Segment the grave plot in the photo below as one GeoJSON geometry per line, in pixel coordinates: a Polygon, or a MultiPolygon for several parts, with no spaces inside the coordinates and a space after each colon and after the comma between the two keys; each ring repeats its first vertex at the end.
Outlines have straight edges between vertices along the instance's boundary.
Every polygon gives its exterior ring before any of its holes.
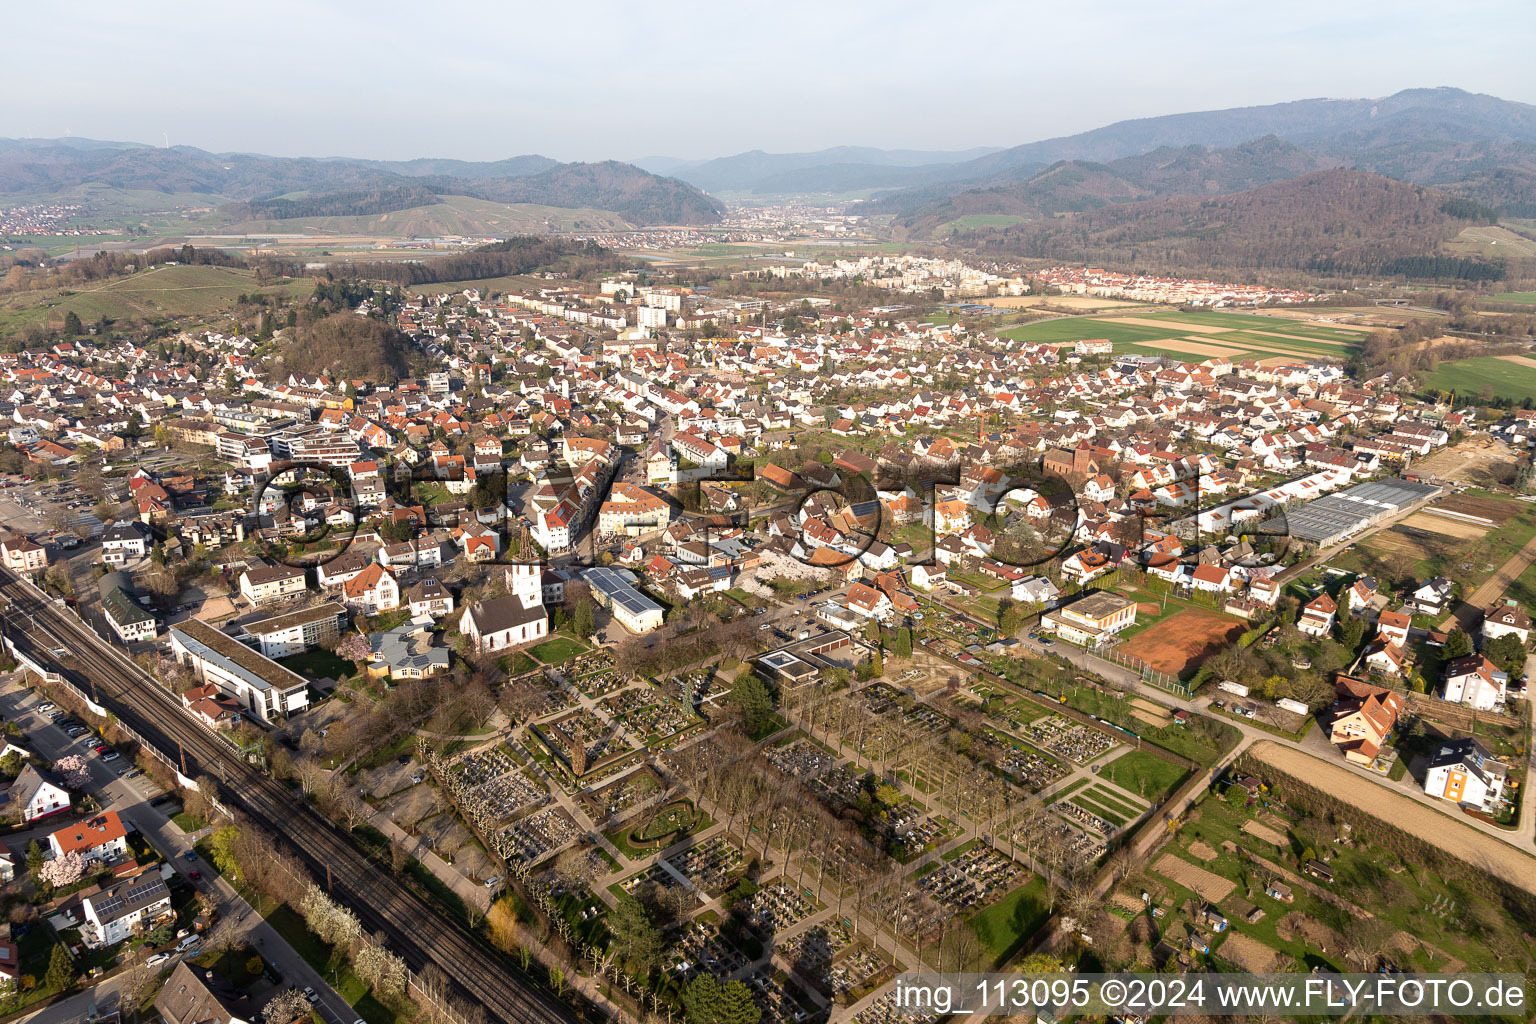
{"type": "Polygon", "coordinates": [[[631,734],[642,739],[646,746],[654,747],[665,744],[698,725],[701,720],[692,712],[665,698],[655,689],[647,685],[625,689],[601,701],[598,706],[614,721],[623,725],[631,734]]]}
{"type": "Polygon", "coordinates": [[[861,943],[833,963],[827,973],[831,997],[840,1001],[850,999],[869,985],[872,980],[893,969],[893,965],[889,960],[872,948],[861,943]]]}
{"type": "Polygon", "coordinates": [[[631,753],[638,748],[634,742],[622,736],[589,708],[580,708],[573,712],[537,726],[537,732],[558,756],[562,758],[577,776],[583,776],[607,763],[631,753]],[[576,737],[579,733],[582,739],[583,755],[577,758],[576,737]]]}
{"type": "Polygon", "coordinates": [[[917,884],[933,901],[955,913],[960,913],[991,903],[994,897],[1014,887],[1026,877],[1026,871],[1022,866],[992,848],[978,845],[926,875],[917,884]]]}
{"type": "Polygon", "coordinates": [[[765,886],[737,905],[739,910],[754,929],[766,936],[771,936],[814,914],[820,908],[813,898],[805,895],[803,891],[781,880],[765,886]]]}
{"type": "Polygon", "coordinates": [[[493,835],[491,839],[501,856],[509,860],[514,858],[537,862],[554,853],[578,838],[581,830],[563,809],[551,807],[514,822],[493,835]]]}
{"type": "Polygon", "coordinates": [[[1116,742],[1104,733],[1058,714],[1053,714],[1045,718],[1036,720],[1028,725],[1029,734],[1033,741],[1051,753],[1080,764],[1089,763],[1116,746],[1116,742]]]}
{"type": "Polygon", "coordinates": [[[762,1020],[800,1024],[811,1019],[813,1006],[804,1000],[800,991],[786,980],[765,967],[761,967],[745,979],[752,991],[754,1000],[763,1014],[762,1020]]]}
{"type": "Polygon", "coordinates": [[[882,995],[854,1017],[851,1024],[935,1024],[940,1019],[937,1013],[897,1006],[895,994],[893,990],[882,995]]]}
{"type": "Polygon", "coordinates": [[[742,850],[723,836],[717,835],[696,846],[683,850],[668,857],[667,862],[696,888],[712,897],[719,896],[733,880],[733,876],[743,864],[742,850]]]}
{"type": "Polygon", "coordinates": [[[820,776],[836,763],[836,759],[811,741],[803,737],[788,744],[771,748],[765,752],[766,758],[780,770],[802,781],[808,782],[820,776]]]}
{"type": "Polygon", "coordinates": [[[665,894],[663,902],[670,906],[685,904],[689,910],[701,903],[697,893],[659,863],[653,863],[644,870],[621,881],[618,885],[625,893],[638,897],[643,890],[652,888],[665,894]]]}
{"type": "Polygon", "coordinates": [[[654,770],[648,766],[630,773],[600,789],[583,794],[582,799],[596,820],[618,817],[662,791],[662,783],[654,770]]]}
{"type": "Polygon", "coordinates": [[[1033,791],[1038,791],[1066,776],[1068,770],[1057,761],[1032,750],[1008,746],[995,764],[1013,781],[1033,791]]]}
{"type": "Polygon", "coordinates": [[[810,927],[783,942],[779,948],[780,958],[803,977],[830,997],[834,991],[835,981],[831,970],[835,959],[854,944],[852,931],[840,921],[834,920],[810,927]]]}
{"type": "Polygon", "coordinates": [[[718,978],[725,978],[747,966],[748,959],[721,936],[717,924],[695,921],[686,926],[681,934],[667,950],[665,960],[673,974],[686,981],[706,971],[718,978]]]}
{"type": "Polygon", "coordinates": [[[441,775],[444,785],[455,797],[473,819],[482,824],[494,824],[511,818],[521,811],[544,800],[547,796],[542,785],[531,777],[502,749],[491,749],[464,754],[444,767],[441,775]]]}
{"type": "Polygon", "coordinates": [[[941,817],[930,816],[914,803],[907,803],[891,809],[880,826],[894,845],[890,848],[893,854],[900,852],[909,858],[933,845],[938,845],[959,833],[959,829],[953,822],[941,817]]]}

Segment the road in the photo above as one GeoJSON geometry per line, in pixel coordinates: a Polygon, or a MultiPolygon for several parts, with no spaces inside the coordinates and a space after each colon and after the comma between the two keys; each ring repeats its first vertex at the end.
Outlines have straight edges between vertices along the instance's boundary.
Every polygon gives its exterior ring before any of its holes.
{"type": "MultiPolygon", "coordinates": [[[[19,674],[0,682],[0,715],[26,729],[28,749],[50,762],[72,753],[86,755],[90,779],[88,789],[103,808],[116,811],[167,858],[188,884],[217,897],[220,919],[214,930],[217,935],[228,934],[253,946],[276,971],[284,986],[313,987],[320,998],[317,1008],[327,1024],[348,1024],[357,1018],[351,1007],[251,907],[247,902],[203,861],[188,862],[183,855],[193,849],[194,837],[186,834],[149,801],[159,790],[145,775],[134,779],[120,778],[110,765],[92,754],[86,736],[74,741],[37,709],[40,698],[21,684],[19,674]],[[205,876],[197,883],[186,876],[196,869],[205,876]]],[[[24,1019],[42,1024],[64,1024],[82,1017],[93,1003],[103,1013],[118,1008],[131,979],[126,973],[116,975],[87,990],[36,1011],[24,1019]]],[[[62,821],[5,840],[18,864],[24,859],[26,846],[37,832],[47,833],[63,826],[62,821]]],[[[167,973],[181,957],[173,956],[161,969],[167,973]]],[[[125,963],[140,952],[134,950],[119,961],[125,963]]]]}
{"type": "Polygon", "coordinates": [[[27,582],[0,569],[0,594],[7,600],[2,628],[7,639],[42,663],[55,665],[80,685],[94,685],[101,703],[154,747],[164,752],[184,751],[191,777],[212,776],[222,781],[220,797],[260,826],[290,843],[314,878],[332,878],[332,897],[354,910],[368,932],[383,931],[389,947],[404,958],[414,973],[433,963],[446,973],[462,995],[483,1005],[494,1019],[531,1024],[576,1019],[565,1004],[542,989],[479,936],[449,918],[440,907],[393,880],[331,822],[281,784],[235,758],[232,747],[190,719],[173,696],[71,614],[51,602],[27,582]],[[70,665],[61,664],[50,652],[61,648],[71,652],[70,665]]]}

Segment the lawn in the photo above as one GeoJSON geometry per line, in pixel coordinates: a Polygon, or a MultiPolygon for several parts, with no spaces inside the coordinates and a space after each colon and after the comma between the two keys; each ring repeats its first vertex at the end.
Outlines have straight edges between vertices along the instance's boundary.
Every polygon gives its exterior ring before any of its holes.
{"type": "Polygon", "coordinates": [[[537,663],[524,651],[519,650],[498,659],[498,665],[508,676],[516,676],[534,669],[538,667],[537,663]]]}
{"type": "Polygon", "coordinates": [[[556,636],[529,649],[529,653],[543,663],[549,665],[560,664],[590,649],[585,643],[570,637],[556,636]]]}
{"type": "Polygon", "coordinates": [[[976,915],[970,922],[986,956],[991,958],[991,967],[999,965],[1048,920],[1050,915],[1045,899],[1045,880],[1034,876],[1028,883],[1014,890],[996,903],[976,915]]]}
{"type": "Polygon", "coordinates": [[[1536,366],[1516,363],[1496,357],[1480,357],[1441,364],[1428,378],[1428,385],[1430,389],[1451,391],[1462,395],[1479,396],[1486,390],[1492,397],[1509,399],[1518,402],[1536,393],[1536,366]]]}
{"type": "Polygon", "coordinates": [[[208,826],[206,822],[185,811],[181,811],[174,815],[171,819],[182,831],[190,834],[208,826]]]}
{"type": "Polygon", "coordinates": [[[1523,292],[1508,292],[1495,294],[1488,297],[1493,301],[1526,304],[1536,304],[1536,291],[1527,291],[1523,292]]]}
{"type": "Polygon", "coordinates": [[[280,659],[279,663],[296,673],[313,681],[328,678],[339,681],[349,677],[355,672],[355,666],[330,651],[318,648],[310,651],[280,659]]]}
{"type": "Polygon", "coordinates": [[[1136,793],[1155,805],[1160,803],[1165,796],[1173,791],[1184,777],[1185,771],[1180,767],[1146,751],[1132,749],[1103,767],[1099,773],[1100,777],[1132,793],[1136,793]]]}

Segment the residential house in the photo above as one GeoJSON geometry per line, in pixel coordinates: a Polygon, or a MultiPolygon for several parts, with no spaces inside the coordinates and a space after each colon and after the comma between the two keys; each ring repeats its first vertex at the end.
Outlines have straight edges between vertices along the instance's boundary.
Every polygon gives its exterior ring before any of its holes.
{"type": "Polygon", "coordinates": [[[401,604],[399,583],[389,569],[375,562],[361,573],[346,582],[342,588],[342,597],[347,607],[359,614],[370,617],[398,608],[401,604]]]}
{"type": "Polygon", "coordinates": [[[1408,642],[1411,625],[1411,616],[1405,612],[1389,610],[1385,610],[1380,613],[1377,625],[1377,638],[1405,648],[1408,642]]]}
{"type": "Polygon", "coordinates": [[[59,785],[41,774],[36,767],[28,762],[6,792],[5,797],[10,813],[15,813],[25,823],[68,809],[71,805],[70,794],[59,785]]]}
{"type": "Polygon", "coordinates": [[[1508,776],[1508,766],[1496,759],[1476,737],[1465,737],[1442,743],[1428,762],[1423,789],[1427,795],[1448,800],[1485,813],[1494,813],[1502,801],[1508,776]]]}
{"type": "Polygon", "coordinates": [[[56,858],[78,852],[85,861],[108,862],[128,855],[126,829],[117,812],[109,810],[87,820],[76,823],[49,835],[48,842],[51,857],[56,858]]]}
{"type": "Polygon", "coordinates": [[[147,556],[152,545],[152,532],[148,526],[136,520],[112,523],[103,533],[101,539],[103,563],[113,566],[121,566],[147,556]]]}
{"type": "Polygon", "coordinates": [[[423,616],[439,618],[450,613],[454,606],[454,596],[440,581],[432,577],[424,577],[405,591],[404,600],[413,619],[423,616]]]}
{"type": "Polygon", "coordinates": [[[210,968],[183,960],[178,963],[156,997],[154,1006],[164,1024],[251,1024],[258,1019],[257,1009],[248,991],[235,988],[229,981],[210,968]]]}
{"type": "Polygon", "coordinates": [[[88,947],[97,948],[114,945],[131,937],[137,931],[147,929],[163,919],[174,919],[170,891],[157,869],[150,869],[132,878],[116,882],[107,888],[83,898],[81,904],[85,922],[81,927],[82,939],[88,947]]]}
{"type": "Polygon", "coordinates": [[[239,591],[251,604],[256,606],[277,601],[304,592],[307,588],[307,579],[305,570],[296,566],[279,565],[275,566],[260,566],[248,569],[239,576],[239,591]]]}
{"type": "Polygon", "coordinates": [[[1489,711],[1505,703],[1508,680],[1507,674],[1496,667],[1482,655],[1473,653],[1447,662],[1444,668],[1443,700],[1460,704],[1482,711],[1489,711]]]}
{"type": "Polygon", "coordinates": [[[1530,616],[1512,600],[1506,600],[1504,604],[1489,610],[1486,614],[1482,626],[1482,636],[1485,641],[1508,635],[1517,635],[1522,643],[1529,643],[1531,628],[1530,616]]]}
{"type": "Polygon", "coordinates": [[[1305,605],[1297,622],[1298,630],[1313,637],[1324,638],[1330,634],[1334,624],[1337,607],[1335,602],[1328,594],[1324,593],[1313,599],[1305,605]]]}
{"type": "Polygon", "coordinates": [[[1404,709],[1403,697],[1398,692],[1340,675],[1336,683],[1337,696],[1330,725],[1330,739],[1341,751],[1347,760],[1368,765],[1376,759],[1404,709]]]}
{"type": "Polygon", "coordinates": [[[47,550],[24,536],[17,535],[0,542],[0,564],[13,573],[29,575],[46,569],[48,562],[47,550]]]}

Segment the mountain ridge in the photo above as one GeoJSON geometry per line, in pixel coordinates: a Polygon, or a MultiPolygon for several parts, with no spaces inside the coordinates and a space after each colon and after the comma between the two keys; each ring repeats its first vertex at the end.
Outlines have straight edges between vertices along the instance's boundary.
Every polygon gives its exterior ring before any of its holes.
{"type": "MultiPolygon", "coordinates": [[[[300,196],[306,203],[323,207],[327,199],[428,189],[435,193],[555,207],[605,210],[637,225],[666,224],[699,225],[719,222],[724,207],[691,185],[615,161],[563,163],[532,155],[482,163],[432,158],[398,162],[338,158],[296,158],[234,153],[216,154],[192,147],[50,144],[45,140],[0,140],[0,194],[46,194],[90,184],[169,193],[207,193],[234,202],[268,203],[300,196]]],[[[375,199],[369,211],[390,206],[375,199]]]]}

